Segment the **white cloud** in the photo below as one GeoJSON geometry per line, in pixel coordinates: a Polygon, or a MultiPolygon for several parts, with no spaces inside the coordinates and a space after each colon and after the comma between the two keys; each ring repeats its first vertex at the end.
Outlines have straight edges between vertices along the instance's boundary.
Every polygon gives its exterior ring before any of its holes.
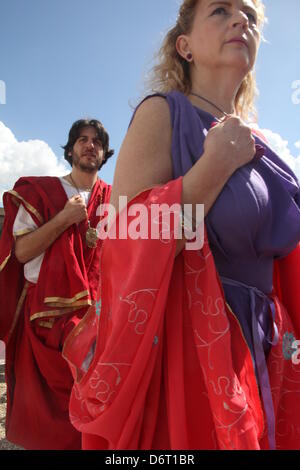
{"type": "Polygon", "coordinates": [[[11,130],[0,121],[0,166],[1,170],[0,175],[0,194],[1,200],[0,205],[2,205],[2,196],[4,191],[11,189],[18,178],[22,176],[60,176],[68,173],[68,162],[60,161],[46,142],[39,140],[17,141],[11,130]]]}
{"type": "MultiPolygon", "coordinates": [[[[300,155],[296,157],[292,154],[290,150],[288,141],[283,139],[279,134],[272,131],[268,129],[261,129],[261,131],[265,136],[270,146],[290,168],[294,171],[294,172],[300,182],[300,155]]],[[[300,140],[294,144],[296,148],[300,149],[300,140]]]]}
{"type": "MultiPolygon", "coordinates": [[[[0,166],[1,170],[0,175],[0,204],[1,206],[3,192],[12,188],[17,179],[22,176],[38,176],[42,175],[53,176],[60,176],[66,174],[69,170],[68,164],[63,160],[60,161],[46,142],[39,140],[31,140],[18,142],[11,130],[0,121],[0,166]]],[[[261,130],[266,137],[270,145],[274,150],[291,168],[300,180],[300,154],[297,158],[290,152],[288,141],[284,140],[279,134],[267,129],[261,130]]],[[[296,149],[300,149],[300,140],[294,144],[296,149]]]]}

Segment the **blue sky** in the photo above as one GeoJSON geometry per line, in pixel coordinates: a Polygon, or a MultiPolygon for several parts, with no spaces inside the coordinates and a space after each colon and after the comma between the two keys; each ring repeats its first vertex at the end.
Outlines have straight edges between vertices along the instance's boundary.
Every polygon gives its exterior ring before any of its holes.
{"type": "MultiPolygon", "coordinates": [[[[6,169],[0,178],[0,190],[27,171],[46,172],[61,164],[62,151],[60,145],[65,144],[69,127],[76,119],[88,116],[100,119],[111,135],[111,146],[118,152],[132,113],[130,104],[135,105],[143,91],[143,78],[150,65],[154,53],[158,48],[163,34],[176,18],[179,0],[72,0],[8,0],[0,3],[0,81],[6,85],[5,104],[0,92],[0,164],[6,169]]],[[[300,105],[292,103],[292,84],[298,80],[300,90],[300,30],[299,26],[300,10],[300,0],[265,0],[269,22],[265,30],[266,43],[262,44],[257,65],[257,78],[260,94],[258,105],[260,127],[273,131],[276,135],[271,137],[279,149],[288,156],[299,157],[300,149],[293,145],[300,140],[300,105]]],[[[107,181],[112,182],[116,156],[104,168],[100,175],[107,181]]]]}

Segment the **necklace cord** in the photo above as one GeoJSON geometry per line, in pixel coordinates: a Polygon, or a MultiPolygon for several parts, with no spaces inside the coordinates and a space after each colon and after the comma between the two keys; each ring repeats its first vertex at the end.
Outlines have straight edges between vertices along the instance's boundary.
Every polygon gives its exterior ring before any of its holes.
{"type": "Polygon", "coordinates": [[[224,117],[229,117],[230,115],[216,105],[212,102],[206,98],[200,95],[193,92],[190,92],[190,95],[197,97],[201,99],[206,102],[212,106],[216,109],[223,114],[224,117]]]}
{"type": "MultiPolygon", "coordinates": [[[[87,221],[87,225],[88,227],[86,231],[85,236],[86,243],[89,248],[94,249],[97,247],[98,237],[97,229],[91,226],[90,218],[88,216],[87,221]]],[[[71,180],[79,195],[80,195],[80,192],[71,174],[67,175],[69,176],[71,180]]],[[[100,207],[103,203],[104,195],[104,190],[102,190],[100,194],[100,207]]],[[[93,187],[88,189],[89,192],[91,192],[93,188],[93,187]]]]}
{"type": "MultiPolygon", "coordinates": [[[[75,187],[79,194],[80,194],[80,191],[73,178],[71,173],[67,176],[69,176],[74,187],[75,187]]],[[[82,189],[82,191],[87,191],[91,192],[93,188],[93,187],[89,188],[82,189]]]]}
{"type": "MultiPolygon", "coordinates": [[[[226,117],[229,117],[230,115],[224,111],[212,102],[206,98],[193,92],[189,92],[191,93],[189,94],[197,97],[205,101],[214,107],[226,117]]],[[[258,144],[255,144],[256,153],[254,158],[254,162],[256,159],[256,161],[260,159],[264,155],[264,151],[265,151],[264,147],[258,144]]],[[[221,122],[217,117],[216,119],[220,122],[221,122]]]]}

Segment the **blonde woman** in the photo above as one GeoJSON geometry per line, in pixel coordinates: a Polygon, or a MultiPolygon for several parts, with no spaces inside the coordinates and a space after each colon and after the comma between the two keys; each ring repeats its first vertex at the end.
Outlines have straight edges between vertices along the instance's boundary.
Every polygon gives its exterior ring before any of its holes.
{"type": "MultiPolygon", "coordinates": [[[[155,238],[105,240],[102,254],[102,302],[98,340],[93,344],[91,331],[97,327],[93,310],[76,333],[70,337],[64,352],[71,362],[76,380],[71,400],[71,419],[75,427],[83,433],[83,447],[89,449],[254,449],[300,448],[300,409],[297,403],[300,387],[300,369],[284,356],[283,342],[297,335],[300,320],[289,318],[300,304],[290,292],[287,298],[289,314],[273,290],[274,260],[292,253],[293,268],[299,268],[299,252],[295,250],[300,238],[300,200],[299,183],[291,171],[245,123],[252,112],[255,87],[253,72],[264,19],[264,8],[261,0],[184,0],[181,5],[176,25],[167,34],[160,52],[160,61],[154,70],[153,91],[137,108],[119,154],[110,202],[117,207],[119,196],[127,196],[129,202],[126,212],[129,222],[133,220],[134,204],[140,203],[149,210],[154,205],[193,204],[193,216],[187,222],[192,230],[197,222],[196,204],[204,204],[206,233],[203,248],[187,250],[186,240],[177,240],[175,236],[167,242],[155,238]],[[84,350],[94,353],[92,360],[86,361],[84,350]]],[[[281,265],[277,272],[276,289],[283,270],[281,265]]],[[[284,282],[280,291],[281,299],[287,294],[284,282]]],[[[292,290],[293,278],[289,278],[288,287],[292,290]]],[[[175,223],[169,233],[177,232],[175,223]]],[[[286,262],[284,281],[288,275],[286,262]]]]}

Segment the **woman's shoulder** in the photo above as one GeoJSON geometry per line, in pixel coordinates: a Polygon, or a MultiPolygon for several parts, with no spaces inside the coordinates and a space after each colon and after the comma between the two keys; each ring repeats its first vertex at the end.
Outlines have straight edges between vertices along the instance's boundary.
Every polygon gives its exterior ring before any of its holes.
{"type": "Polygon", "coordinates": [[[170,113],[166,95],[162,93],[154,93],[146,96],[142,99],[135,109],[129,125],[129,128],[133,122],[141,121],[141,120],[149,123],[149,125],[153,122],[159,125],[164,122],[169,118],[170,113]]]}
{"type": "Polygon", "coordinates": [[[139,103],[135,108],[134,115],[141,109],[145,110],[158,111],[169,109],[175,106],[180,106],[187,105],[191,106],[191,104],[187,98],[182,92],[175,90],[167,92],[153,92],[148,94],[141,99],[139,103]]]}
{"type": "Polygon", "coordinates": [[[148,95],[147,95],[142,99],[138,105],[135,110],[136,112],[140,110],[140,109],[147,110],[153,110],[153,111],[165,109],[167,108],[167,94],[159,93],[153,93],[148,95]]]}

